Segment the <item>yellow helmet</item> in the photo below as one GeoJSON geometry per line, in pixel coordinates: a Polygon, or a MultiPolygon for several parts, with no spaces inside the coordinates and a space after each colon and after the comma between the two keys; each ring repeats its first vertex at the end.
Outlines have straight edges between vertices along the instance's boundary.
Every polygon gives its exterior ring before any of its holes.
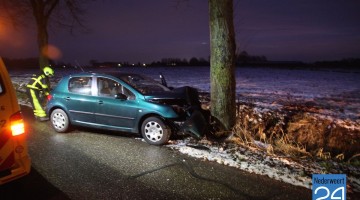
{"type": "Polygon", "coordinates": [[[54,75],[54,71],[51,67],[47,66],[43,68],[43,71],[45,75],[50,77],[54,75]]]}

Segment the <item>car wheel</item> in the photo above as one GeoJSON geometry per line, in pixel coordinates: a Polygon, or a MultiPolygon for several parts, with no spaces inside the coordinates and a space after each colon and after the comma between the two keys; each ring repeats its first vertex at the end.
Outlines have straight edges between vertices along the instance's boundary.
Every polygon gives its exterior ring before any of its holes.
{"type": "Polygon", "coordinates": [[[66,132],[69,128],[70,123],[67,114],[61,109],[55,109],[51,114],[50,120],[53,127],[56,131],[62,133],[66,132]]]}
{"type": "Polygon", "coordinates": [[[142,123],[141,132],[143,137],[147,143],[154,145],[161,145],[167,143],[169,139],[171,134],[171,130],[170,129],[160,118],[156,117],[149,117],[142,123]]]}

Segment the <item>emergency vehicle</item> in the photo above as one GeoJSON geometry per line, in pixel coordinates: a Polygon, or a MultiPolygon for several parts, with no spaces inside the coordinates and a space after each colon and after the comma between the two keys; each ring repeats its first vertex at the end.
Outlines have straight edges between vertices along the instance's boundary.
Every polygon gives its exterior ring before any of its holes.
{"type": "Polygon", "coordinates": [[[6,68],[0,56],[0,185],[19,178],[26,175],[30,172],[31,164],[30,158],[28,154],[26,139],[26,126],[20,110],[15,91],[6,68]]]}

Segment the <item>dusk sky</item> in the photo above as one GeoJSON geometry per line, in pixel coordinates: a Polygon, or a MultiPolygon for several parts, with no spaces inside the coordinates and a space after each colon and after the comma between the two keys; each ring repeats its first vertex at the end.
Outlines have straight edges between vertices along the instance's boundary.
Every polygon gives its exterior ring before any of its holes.
{"type": "MultiPolygon", "coordinates": [[[[58,48],[63,55],[57,60],[72,63],[77,61],[86,66],[92,58],[99,61],[139,62],[144,63],[161,60],[163,58],[174,58],[189,59],[193,57],[208,59],[210,53],[209,40],[208,11],[208,0],[190,0],[186,1],[176,0],[100,0],[86,5],[87,14],[84,18],[89,29],[89,33],[76,32],[74,37],[68,31],[56,29],[49,30],[50,43],[58,48]]],[[[338,60],[344,58],[360,58],[360,0],[348,0],[344,1],[332,0],[234,0],[234,22],[238,52],[246,51],[251,55],[264,55],[269,60],[292,60],[308,62],[323,60],[338,60]]],[[[7,24],[0,21],[0,56],[11,58],[37,57],[36,34],[33,30],[35,26],[30,26],[26,29],[14,30],[7,24]]]]}

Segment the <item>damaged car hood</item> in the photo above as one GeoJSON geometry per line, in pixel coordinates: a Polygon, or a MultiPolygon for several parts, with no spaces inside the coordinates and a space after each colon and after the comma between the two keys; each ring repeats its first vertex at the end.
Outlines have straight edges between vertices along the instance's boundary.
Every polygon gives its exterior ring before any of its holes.
{"type": "Polygon", "coordinates": [[[186,86],[186,87],[177,88],[170,91],[166,91],[159,93],[155,93],[144,96],[146,100],[152,102],[161,104],[172,105],[170,106],[176,105],[182,107],[187,110],[188,116],[184,122],[179,128],[179,132],[183,133],[188,134],[197,139],[201,139],[204,136],[208,129],[208,124],[204,115],[204,111],[201,109],[201,105],[199,99],[199,95],[196,89],[191,87],[186,86]]]}
{"type": "Polygon", "coordinates": [[[184,87],[176,88],[172,90],[168,91],[159,92],[150,94],[144,96],[145,100],[156,101],[171,105],[178,104],[182,105],[187,104],[190,106],[200,106],[200,102],[198,97],[198,93],[196,89],[191,87],[186,86],[184,87]]]}

